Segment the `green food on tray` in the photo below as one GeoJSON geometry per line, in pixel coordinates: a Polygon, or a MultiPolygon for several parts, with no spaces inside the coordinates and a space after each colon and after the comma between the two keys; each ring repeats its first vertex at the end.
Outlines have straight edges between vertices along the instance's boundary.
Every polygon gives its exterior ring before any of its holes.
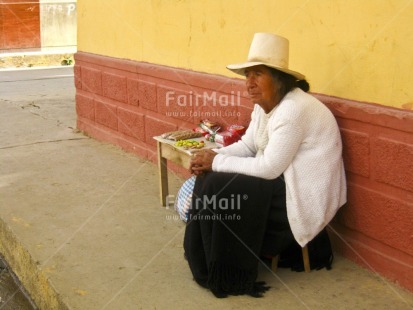
{"type": "Polygon", "coordinates": [[[178,140],[174,145],[178,147],[181,147],[185,149],[199,149],[204,147],[205,146],[205,142],[203,140],[199,141],[191,140],[178,140]]]}

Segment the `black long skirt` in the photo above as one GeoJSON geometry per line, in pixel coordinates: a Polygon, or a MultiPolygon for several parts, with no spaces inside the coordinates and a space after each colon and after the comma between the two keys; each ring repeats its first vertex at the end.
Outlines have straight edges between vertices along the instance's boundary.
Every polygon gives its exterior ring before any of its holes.
{"type": "Polygon", "coordinates": [[[257,282],[258,264],[259,258],[262,253],[273,255],[278,254],[294,240],[287,218],[285,196],[285,184],[282,177],[272,180],[267,180],[240,174],[211,172],[198,177],[196,181],[184,239],[184,251],[195,281],[200,285],[211,290],[217,298],[232,295],[248,294],[255,297],[260,297],[268,288],[265,283],[257,282]]]}

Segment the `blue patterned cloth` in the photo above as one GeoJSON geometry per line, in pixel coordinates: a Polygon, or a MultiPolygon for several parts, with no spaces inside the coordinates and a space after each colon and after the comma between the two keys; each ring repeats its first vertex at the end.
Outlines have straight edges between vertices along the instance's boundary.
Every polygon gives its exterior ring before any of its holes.
{"type": "Polygon", "coordinates": [[[187,222],[188,214],[189,209],[191,205],[192,196],[195,183],[196,179],[196,176],[191,177],[185,181],[179,190],[175,201],[174,207],[175,209],[178,213],[181,219],[185,222],[187,222]]]}

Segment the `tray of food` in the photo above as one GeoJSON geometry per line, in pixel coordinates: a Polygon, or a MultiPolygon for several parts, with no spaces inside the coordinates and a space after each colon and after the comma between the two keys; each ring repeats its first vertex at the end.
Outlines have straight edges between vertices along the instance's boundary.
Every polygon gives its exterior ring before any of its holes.
{"type": "Polygon", "coordinates": [[[201,133],[190,130],[179,130],[177,131],[173,131],[162,134],[159,136],[155,136],[154,139],[161,142],[171,145],[175,148],[190,154],[203,149],[210,149],[218,147],[214,142],[207,141],[201,133]]]}
{"type": "Polygon", "coordinates": [[[176,131],[173,131],[161,134],[161,137],[164,139],[176,141],[183,140],[185,140],[193,138],[198,138],[203,136],[202,133],[193,131],[191,130],[180,130],[176,131]]]}

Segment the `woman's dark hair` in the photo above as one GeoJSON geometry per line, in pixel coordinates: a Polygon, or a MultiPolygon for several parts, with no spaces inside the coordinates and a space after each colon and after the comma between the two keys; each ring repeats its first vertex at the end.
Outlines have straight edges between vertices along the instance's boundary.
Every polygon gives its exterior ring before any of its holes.
{"type": "Polygon", "coordinates": [[[290,91],[297,87],[301,89],[306,92],[308,92],[310,88],[309,84],[305,79],[301,80],[297,80],[297,78],[291,75],[275,69],[273,68],[269,68],[274,79],[278,82],[279,82],[280,89],[279,89],[281,97],[282,98],[290,91]]]}

